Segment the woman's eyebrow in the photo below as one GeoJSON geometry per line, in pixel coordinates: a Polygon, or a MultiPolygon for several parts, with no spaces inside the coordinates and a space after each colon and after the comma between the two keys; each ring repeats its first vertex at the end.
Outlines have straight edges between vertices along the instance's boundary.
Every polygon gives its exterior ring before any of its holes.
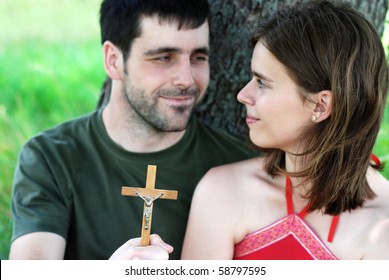
{"type": "Polygon", "coordinates": [[[274,82],[272,79],[262,74],[255,71],[252,71],[253,76],[254,76],[263,80],[269,81],[270,82],[274,82]]]}

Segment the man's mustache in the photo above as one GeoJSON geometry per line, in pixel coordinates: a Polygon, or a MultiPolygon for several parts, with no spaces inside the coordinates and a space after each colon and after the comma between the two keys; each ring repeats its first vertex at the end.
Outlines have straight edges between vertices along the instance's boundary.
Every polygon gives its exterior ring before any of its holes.
{"type": "Polygon", "coordinates": [[[188,89],[179,89],[169,90],[163,89],[165,90],[160,90],[157,92],[158,96],[169,97],[188,96],[195,97],[199,95],[200,91],[198,88],[192,88],[188,89]]]}

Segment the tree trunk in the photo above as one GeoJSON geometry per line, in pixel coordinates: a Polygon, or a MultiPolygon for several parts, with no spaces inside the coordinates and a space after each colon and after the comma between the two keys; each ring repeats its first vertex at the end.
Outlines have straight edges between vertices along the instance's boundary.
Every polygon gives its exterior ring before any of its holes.
{"type": "MultiPolygon", "coordinates": [[[[250,69],[250,65],[252,50],[248,43],[248,39],[254,27],[258,16],[266,16],[272,13],[277,9],[296,2],[291,0],[210,0],[212,13],[211,30],[211,55],[210,59],[211,69],[211,81],[204,101],[198,108],[196,114],[207,122],[216,127],[220,127],[237,136],[242,137],[247,133],[247,127],[244,122],[243,118],[245,114],[244,107],[236,101],[236,96],[239,91],[251,79],[250,69]]],[[[383,35],[386,11],[388,7],[387,0],[355,0],[350,2],[362,12],[376,27],[379,33],[383,35]]]]}
{"type": "MultiPolygon", "coordinates": [[[[283,7],[298,2],[297,0],[209,0],[212,13],[210,37],[211,53],[210,59],[211,71],[211,81],[204,99],[196,111],[196,115],[213,126],[224,129],[228,132],[241,138],[245,137],[247,133],[247,127],[244,121],[245,112],[243,106],[237,102],[236,97],[241,88],[250,80],[250,65],[252,49],[249,45],[249,38],[255,26],[258,16],[266,16],[283,7]]],[[[388,0],[349,0],[352,4],[364,14],[374,25],[382,36],[384,28],[386,12],[388,8],[388,0]]],[[[98,106],[102,106],[108,99],[110,83],[106,81],[103,86],[98,106]]]]}

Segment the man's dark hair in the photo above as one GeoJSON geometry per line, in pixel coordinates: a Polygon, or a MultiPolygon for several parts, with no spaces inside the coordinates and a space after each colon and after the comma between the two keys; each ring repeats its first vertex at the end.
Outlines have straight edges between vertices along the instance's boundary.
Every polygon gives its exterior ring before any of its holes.
{"type": "Polygon", "coordinates": [[[123,53],[124,61],[128,58],[133,40],[141,35],[140,24],[142,17],[147,17],[156,16],[162,21],[177,23],[179,29],[194,29],[200,26],[207,20],[209,21],[210,9],[207,0],[104,0],[101,5],[100,10],[100,16],[101,38],[102,43],[109,41],[116,45],[123,53]]]}

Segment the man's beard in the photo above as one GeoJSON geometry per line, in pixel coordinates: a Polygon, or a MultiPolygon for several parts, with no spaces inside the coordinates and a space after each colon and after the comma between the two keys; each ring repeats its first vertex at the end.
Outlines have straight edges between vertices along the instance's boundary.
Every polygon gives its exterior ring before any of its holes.
{"type": "Polygon", "coordinates": [[[177,132],[185,130],[195,107],[195,104],[179,106],[169,107],[169,112],[163,112],[158,106],[158,98],[163,97],[168,97],[184,96],[193,97],[196,103],[199,97],[200,93],[198,88],[192,88],[184,90],[178,89],[171,90],[165,89],[158,90],[151,95],[148,95],[144,90],[133,87],[127,81],[126,85],[123,89],[123,93],[129,105],[137,115],[141,119],[156,131],[171,132],[177,132]]]}

